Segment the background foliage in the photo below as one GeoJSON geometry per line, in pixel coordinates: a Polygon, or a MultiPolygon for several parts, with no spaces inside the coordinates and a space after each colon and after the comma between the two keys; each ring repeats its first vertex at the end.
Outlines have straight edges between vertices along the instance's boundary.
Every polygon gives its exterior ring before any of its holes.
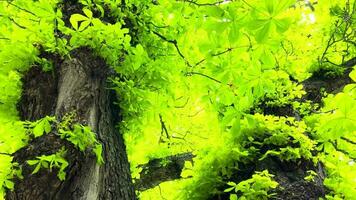
{"type": "MultiPolygon", "coordinates": [[[[144,1],[138,0],[79,0],[84,9],[70,17],[70,24],[64,24],[60,0],[10,1],[0,1],[0,200],[4,195],[5,190],[14,188],[12,180],[15,176],[21,177],[21,166],[12,162],[12,154],[25,145],[33,137],[26,127],[27,122],[19,121],[16,105],[21,95],[21,77],[32,66],[39,65],[50,74],[54,64],[40,56],[40,52],[56,53],[67,59],[71,50],[85,45],[95,50],[118,75],[111,79],[118,97],[123,119],[119,127],[125,138],[133,178],[139,178],[140,164],[146,163],[153,158],[159,158],[184,152],[194,152],[194,163],[187,162],[182,173],[183,179],[164,183],[139,194],[141,199],[206,199],[217,194],[229,193],[230,198],[261,199],[269,197],[277,185],[269,171],[257,172],[244,181],[235,183],[233,174],[241,165],[274,156],[284,161],[310,160],[316,164],[321,161],[326,167],[327,176],[323,184],[331,190],[326,199],[352,199],[356,193],[355,145],[356,119],[356,74],[355,69],[347,69],[341,64],[355,57],[355,2],[347,0],[325,0],[315,1],[275,0],[251,1],[243,0],[229,1],[201,0],[197,1],[171,0],[144,1]],[[326,70],[329,77],[335,77],[349,70],[352,81],[337,93],[321,92],[321,102],[306,100],[302,82],[321,70],[326,70]],[[264,108],[285,106],[292,108],[293,115],[272,116],[264,108]],[[267,151],[260,151],[267,146],[267,151]],[[60,37],[64,34],[71,37],[60,37]]],[[[50,132],[44,128],[41,134],[50,132]]],[[[38,131],[32,130],[35,138],[38,131]]]]}

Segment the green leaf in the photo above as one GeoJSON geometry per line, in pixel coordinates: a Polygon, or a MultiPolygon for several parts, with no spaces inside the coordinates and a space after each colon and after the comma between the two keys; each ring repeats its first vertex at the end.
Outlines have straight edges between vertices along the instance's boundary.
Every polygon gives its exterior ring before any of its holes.
{"type": "Polygon", "coordinates": [[[79,27],[78,31],[82,31],[89,26],[91,22],[89,21],[85,21],[81,22],[81,23],[79,27]]]}
{"type": "Polygon", "coordinates": [[[66,173],[63,171],[59,171],[57,175],[57,177],[60,179],[58,180],[64,181],[66,177],[66,173]]]}
{"type": "Polygon", "coordinates": [[[83,11],[86,16],[90,19],[92,18],[92,15],[93,17],[92,11],[91,11],[88,9],[84,8],[83,11]]]}
{"type": "Polygon", "coordinates": [[[356,82],[356,69],[354,69],[349,75],[351,79],[355,82],[356,82]]]}
{"type": "Polygon", "coordinates": [[[227,185],[231,186],[235,186],[238,185],[234,182],[228,182],[227,185]]]}
{"type": "Polygon", "coordinates": [[[9,180],[5,180],[4,183],[5,187],[11,190],[11,192],[14,188],[14,183],[13,182],[9,180]]]}
{"type": "Polygon", "coordinates": [[[235,187],[230,187],[230,188],[225,189],[224,192],[229,192],[235,189],[233,188],[235,187]]]}
{"type": "Polygon", "coordinates": [[[34,165],[38,163],[40,161],[38,160],[27,160],[29,161],[25,161],[30,165],[34,165]]]}
{"type": "Polygon", "coordinates": [[[31,173],[33,174],[37,173],[40,169],[41,167],[41,163],[39,162],[36,166],[33,172],[31,173]]]}
{"type": "Polygon", "coordinates": [[[51,125],[47,119],[45,119],[43,123],[45,133],[49,133],[51,130],[51,125]]]}
{"type": "Polygon", "coordinates": [[[240,37],[241,33],[240,35],[240,28],[242,27],[238,27],[240,26],[236,23],[232,23],[231,26],[229,33],[229,42],[233,44],[237,42],[240,37]]]}
{"type": "Polygon", "coordinates": [[[44,132],[44,123],[42,119],[41,121],[39,121],[33,129],[33,133],[35,138],[42,136],[44,132]]]}
{"type": "Polygon", "coordinates": [[[276,2],[273,0],[265,0],[266,11],[271,15],[275,14],[274,13],[274,11],[275,7],[274,9],[276,2]]]}
{"type": "Polygon", "coordinates": [[[278,15],[283,12],[291,6],[297,2],[294,0],[282,0],[284,1],[276,0],[265,0],[268,1],[273,1],[274,3],[274,16],[278,15]]]}
{"type": "Polygon", "coordinates": [[[100,17],[104,17],[105,12],[104,11],[103,7],[101,5],[97,4],[96,3],[96,7],[100,12],[100,17]]]}
{"type": "Polygon", "coordinates": [[[285,18],[281,19],[277,19],[279,20],[273,19],[274,24],[276,25],[276,29],[279,33],[283,33],[288,30],[292,22],[290,18],[285,18]]]}
{"type": "Polygon", "coordinates": [[[93,150],[93,151],[95,154],[97,158],[97,163],[99,164],[103,164],[104,162],[102,155],[102,145],[100,144],[96,144],[93,150]]]}
{"type": "Polygon", "coordinates": [[[78,14],[73,14],[72,16],[71,14],[70,21],[71,24],[75,30],[78,30],[78,23],[81,21],[86,21],[90,20],[86,17],[82,15],[78,14]]]}
{"type": "Polygon", "coordinates": [[[257,31],[255,37],[257,42],[262,43],[265,41],[266,41],[270,34],[272,29],[273,25],[272,21],[268,21],[261,29],[257,31]]]}
{"type": "Polygon", "coordinates": [[[238,198],[236,194],[230,194],[230,195],[229,199],[232,200],[238,200],[238,198]]]}

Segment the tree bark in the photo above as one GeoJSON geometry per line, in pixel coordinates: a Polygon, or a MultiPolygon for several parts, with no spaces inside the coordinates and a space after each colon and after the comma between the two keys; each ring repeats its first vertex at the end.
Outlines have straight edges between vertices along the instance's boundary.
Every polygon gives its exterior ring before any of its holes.
{"type": "Polygon", "coordinates": [[[90,126],[103,146],[103,156],[105,163],[101,165],[96,164],[96,158],[89,152],[81,152],[68,142],[62,140],[53,133],[32,140],[29,145],[15,154],[14,160],[22,164],[24,179],[15,181],[15,191],[7,193],[7,200],[37,200],[60,199],[91,200],[102,199],[109,200],[114,199],[127,200],[136,199],[124,143],[122,136],[115,130],[115,125],[118,121],[117,108],[112,104],[114,96],[108,89],[107,79],[109,74],[109,70],[104,61],[98,57],[94,56],[88,48],[81,48],[72,52],[72,58],[56,64],[56,72],[52,75],[44,73],[36,69],[32,69],[24,79],[24,91],[19,107],[23,120],[35,120],[54,113],[59,120],[66,114],[72,112],[76,113],[75,122],[90,126]],[[26,160],[33,159],[37,156],[54,153],[64,146],[67,150],[66,158],[69,163],[66,180],[62,182],[57,178],[55,169],[51,172],[46,169],[41,169],[39,173],[31,174],[33,167],[27,165],[26,160]]]}
{"type": "Polygon", "coordinates": [[[135,189],[139,191],[143,191],[157,186],[162,182],[174,180],[182,178],[181,173],[184,167],[185,162],[189,162],[193,163],[193,159],[195,156],[190,152],[186,152],[188,153],[183,153],[162,158],[154,159],[151,160],[146,164],[137,167],[142,167],[142,171],[140,173],[140,178],[135,180],[135,189]]]}

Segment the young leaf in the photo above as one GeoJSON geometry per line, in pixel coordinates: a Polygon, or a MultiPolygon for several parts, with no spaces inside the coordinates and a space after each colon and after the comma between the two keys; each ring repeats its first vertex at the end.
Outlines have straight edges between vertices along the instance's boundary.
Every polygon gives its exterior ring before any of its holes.
{"type": "Polygon", "coordinates": [[[34,165],[38,163],[40,161],[38,160],[29,160],[26,162],[30,165],[34,165]]]}
{"type": "Polygon", "coordinates": [[[78,30],[78,23],[82,21],[87,21],[89,20],[88,17],[86,17],[82,15],[78,14],[73,14],[72,16],[71,14],[70,21],[71,24],[75,30],[78,30]]]}
{"type": "Polygon", "coordinates": [[[41,162],[39,162],[36,166],[33,172],[31,173],[34,174],[36,173],[40,170],[41,166],[41,162]]]}
{"type": "Polygon", "coordinates": [[[83,11],[86,16],[90,19],[92,18],[92,15],[93,17],[92,11],[91,11],[88,9],[84,8],[83,11]]]}

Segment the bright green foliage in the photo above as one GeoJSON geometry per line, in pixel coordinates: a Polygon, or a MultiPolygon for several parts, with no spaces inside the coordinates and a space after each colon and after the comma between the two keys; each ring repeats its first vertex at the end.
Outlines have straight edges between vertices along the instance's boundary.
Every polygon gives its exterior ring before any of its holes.
{"type": "Polygon", "coordinates": [[[0,163],[0,183],[1,187],[0,194],[0,199],[3,198],[5,190],[6,189],[13,190],[14,188],[14,184],[12,180],[13,178],[17,178],[22,179],[22,171],[18,164],[19,163],[16,163],[12,162],[12,157],[4,155],[0,155],[1,162],[0,163]]]}
{"type": "Polygon", "coordinates": [[[56,122],[55,117],[51,117],[47,116],[34,122],[25,122],[25,126],[30,130],[35,138],[42,136],[44,133],[48,133],[47,134],[52,130],[51,123],[52,122],[56,122]]]}
{"type": "Polygon", "coordinates": [[[314,178],[318,175],[315,171],[311,170],[309,170],[307,171],[308,175],[303,178],[307,181],[311,181],[310,182],[314,181],[314,178]]]}
{"type": "Polygon", "coordinates": [[[34,160],[28,160],[27,163],[28,165],[33,166],[34,166],[34,170],[33,170],[32,174],[38,173],[38,171],[42,168],[49,169],[51,172],[53,168],[58,168],[58,173],[57,175],[60,180],[65,180],[66,173],[65,172],[66,167],[69,165],[67,161],[66,161],[64,157],[66,152],[65,152],[64,148],[63,148],[55,154],[49,155],[44,155],[36,157],[36,159],[34,160]]]}
{"type": "MultiPolygon", "coordinates": [[[[313,136],[319,143],[318,149],[323,152],[321,155],[321,159],[326,166],[330,175],[325,181],[325,185],[334,190],[336,195],[341,198],[352,199],[354,194],[356,194],[355,181],[355,176],[356,177],[354,160],[356,157],[355,147],[356,119],[356,102],[355,98],[356,96],[355,83],[345,86],[343,91],[335,95],[330,95],[323,100],[325,105],[322,109],[320,114],[316,114],[307,118],[313,131],[313,136]],[[348,152],[345,156],[344,152],[348,152]]],[[[353,77],[353,72],[349,75],[355,81],[353,77]]]]}
{"type": "Polygon", "coordinates": [[[76,146],[79,150],[83,152],[87,149],[92,149],[97,158],[97,162],[100,164],[104,163],[104,161],[102,157],[102,148],[101,144],[97,141],[95,133],[91,131],[90,127],[81,125],[82,124],[73,124],[73,129],[63,128],[59,129],[59,134],[61,139],[65,139],[67,140],[76,146]]]}
{"type": "Polygon", "coordinates": [[[278,186],[278,183],[276,182],[272,179],[273,175],[269,174],[267,170],[260,172],[256,172],[250,179],[243,181],[239,182],[238,184],[233,182],[228,182],[227,185],[232,186],[224,190],[224,192],[230,192],[230,200],[235,200],[239,199],[244,200],[249,200],[258,199],[265,200],[272,196],[274,194],[268,194],[269,190],[274,189],[278,186]],[[232,190],[236,193],[240,192],[242,195],[238,198],[236,194],[233,194],[232,190]]]}
{"type": "MultiPolygon", "coordinates": [[[[62,138],[72,142],[80,150],[90,149],[97,155],[98,163],[102,163],[102,146],[95,140],[95,135],[88,127],[74,123],[68,118],[56,123],[50,116],[26,125],[17,117],[16,105],[21,95],[21,75],[33,65],[41,65],[44,71],[50,71],[53,64],[38,55],[41,51],[58,53],[66,58],[71,50],[84,46],[92,48],[118,74],[110,80],[118,96],[123,120],[119,127],[124,135],[133,177],[138,178],[141,169],[136,167],[153,159],[184,152],[193,152],[196,156],[193,163],[186,162],[182,175],[185,179],[163,183],[158,187],[139,193],[140,199],[206,199],[222,193],[228,183],[236,190],[230,199],[267,199],[270,190],[278,186],[267,171],[257,172],[247,179],[236,182],[233,175],[241,166],[253,162],[261,162],[272,157],[278,158],[282,161],[297,162],[302,159],[322,162],[326,167],[327,175],[324,183],[331,191],[326,199],[352,199],[356,194],[355,182],[356,84],[356,69],[351,69],[350,77],[353,82],[347,85],[336,94],[326,94],[319,105],[303,99],[304,91],[302,82],[311,76],[312,72],[327,71],[326,78],[334,78],[344,73],[345,67],[341,65],[355,56],[355,0],[314,0],[308,1],[282,0],[249,0],[227,1],[201,0],[194,1],[174,0],[126,0],[124,5],[121,0],[79,0],[83,7],[81,11],[70,16],[70,27],[65,26],[57,0],[15,0],[0,2],[0,154],[0,171],[0,200],[5,188],[13,188],[11,179],[19,175],[19,166],[12,162],[11,154],[27,144],[32,136],[39,137],[56,129],[62,138]],[[289,107],[294,110],[288,116],[263,115],[265,107],[289,107]],[[68,36],[59,38],[59,32],[68,36]]],[[[61,169],[64,165],[54,153],[31,161],[34,167],[51,166],[61,169]]],[[[306,179],[312,181],[313,172],[306,179]]]]}

